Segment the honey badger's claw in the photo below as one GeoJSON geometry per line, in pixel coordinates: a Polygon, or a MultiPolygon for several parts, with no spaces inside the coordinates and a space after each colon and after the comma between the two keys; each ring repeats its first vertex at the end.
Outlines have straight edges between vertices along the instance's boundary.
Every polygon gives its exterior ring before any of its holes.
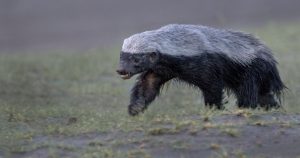
{"type": "Polygon", "coordinates": [[[129,115],[134,116],[135,116],[144,111],[145,109],[146,108],[142,105],[136,104],[138,105],[130,104],[128,107],[128,111],[129,115]]]}
{"type": "Polygon", "coordinates": [[[138,115],[138,112],[134,110],[130,109],[128,111],[129,115],[134,116],[138,115]]]}

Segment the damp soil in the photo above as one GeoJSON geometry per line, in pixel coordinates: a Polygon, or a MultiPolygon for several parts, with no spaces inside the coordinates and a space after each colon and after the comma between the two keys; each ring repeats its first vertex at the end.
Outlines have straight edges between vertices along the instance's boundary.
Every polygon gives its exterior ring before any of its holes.
{"type": "MultiPolygon", "coordinates": [[[[218,116],[208,119],[198,116],[191,116],[191,120],[202,123],[205,125],[194,129],[189,125],[175,130],[177,131],[167,130],[158,132],[140,131],[137,130],[128,132],[118,130],[107,132],[101,132],[89,133],[72,136],[57,135],[47,136],[35,136],[27,146],[36,146],[36,148],[18,153],[14,153],[10,156],[19,158],[28,157],[49,157],[51,154],[51,149],[55,148],[56,155],[60,157],[82,157],[86,151],[107,149],[112,154],[117,153],[123,153],[127,156],[133,151],[140,154],[138,157],[147,157],[163,158],[167,157],[174,158],[187,157],[191,158],[206,157],[268,157],[272,158],[279,157],[295,157],[300,156],[300,114],[294,114],[290,115],[284,114],[276,114],[246,116],[237,114],[227,114],[218,116]]],[[[160,124],[156,129],[175,129],[169,124],[160,124]]]]}

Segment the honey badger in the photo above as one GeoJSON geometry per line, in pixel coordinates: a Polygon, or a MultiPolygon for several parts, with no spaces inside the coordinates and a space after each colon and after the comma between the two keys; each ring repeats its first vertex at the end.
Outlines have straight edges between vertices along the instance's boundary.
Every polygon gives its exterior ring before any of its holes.
{"type": "Polygon", "coordinates": [[[222,101],[224,89],[228,90],[234,94],[237,99],[237,105],[241,108],[255,108],[259,106],[267,109],[280,107],[280,96],[285,86],[281,80],[276,65],[277,63],[272,54],[271,50],[252,35],[246,33],[229,30],[219,29],[204,26],[177,24],[170,24],[155,30],[135,34],[124,40],[120,56],[120,61],[117,73],[124,79],[128,79],[137,74],[141,74],[137,77],[136,84],[132,87],[130,102],[128,109],[129,114],[133,116],[143,112],[152,101],[159,95],[160,89],[165,83],[173,79],[179,80],[198,87],[203,93],[205,105],[219,109],[223,109],[222,101]]]}

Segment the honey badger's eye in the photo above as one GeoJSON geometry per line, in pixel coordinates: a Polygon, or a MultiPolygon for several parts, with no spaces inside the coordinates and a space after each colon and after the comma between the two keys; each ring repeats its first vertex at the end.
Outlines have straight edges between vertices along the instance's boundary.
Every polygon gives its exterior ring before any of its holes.
{"type": "Polygon", "coordinates": [[[134,64],[138,64],[140,61],[140,59],[136,58],[134,58],[132,59],[134,64]]]}

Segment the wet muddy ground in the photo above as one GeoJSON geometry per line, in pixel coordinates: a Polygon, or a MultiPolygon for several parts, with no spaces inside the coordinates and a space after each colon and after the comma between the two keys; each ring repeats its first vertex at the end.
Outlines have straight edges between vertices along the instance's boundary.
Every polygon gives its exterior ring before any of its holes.
{"type": "Polygon", "coordinates": [[[37,136],[32,139],[29,145],[38,147],[24,152],[12,154],[11,157],[50,157],[54,152],[57,157],[83,157],[87,151],[96,150],[101,151],[98,156],[106,153],[107,157],[121,156],[136,157],[177,158],[185,157],[189,158],[208,157],[267,157],[271,158],[290,157],[295,157],[300,156],[300,115],[295,114],[289,115],[277,113],[266,115],[253,115],[249,116],[245,113],[238,113],[236,114],[225,114],[209,119],[198,116],[191,117],[192,123],[188,122],[180,127],[176,127],[170,124],[160,124],[146,131],[134,131],[130,132],[118,131],[114,131],[99,133],[90,133],[73,136],[53,135],[55,136],[37,136]],[[204,124],[200,127],[195,127],[193,123],[204,124]]]}

